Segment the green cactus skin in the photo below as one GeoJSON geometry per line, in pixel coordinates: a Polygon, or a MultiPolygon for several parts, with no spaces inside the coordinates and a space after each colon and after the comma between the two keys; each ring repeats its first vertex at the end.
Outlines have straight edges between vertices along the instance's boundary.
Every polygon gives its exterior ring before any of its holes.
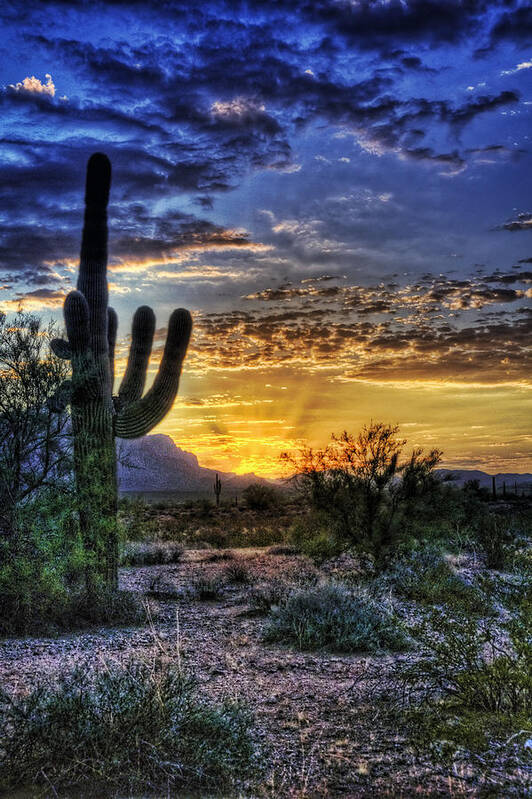
{"type": "Polygon", "coordinates": [[[81,529],[85,547],[91,561],[87,574],[89,587],[96,574],[110,586],[117,587],[118,561],[117,486],[115,437],[134,438],[144,435],[160,422],[171,408],[178,390],[180,375],[193,324],[188,310],[180,309],[173,312],[169,321],[167,339],[159,370],[151,389],[142,397],[155,328],[155,318],[152,310],[145,305],[137,310],[133,320],[131,345],[126,371],[117,396],[113,396],[115,344],[118,320],[115,311],[108,306],[107,263],[107,208],[111,179],[111,164],[105,155],[98,153],[91,155],[87,168],[84,223],[77,290],[69,293],[63,306],[68,341],[54,339],[51,346],[56,355],[72,360],[72,379],[64,384],[53,399],[54,407],[71,405],[75,473],[81,529]]]}

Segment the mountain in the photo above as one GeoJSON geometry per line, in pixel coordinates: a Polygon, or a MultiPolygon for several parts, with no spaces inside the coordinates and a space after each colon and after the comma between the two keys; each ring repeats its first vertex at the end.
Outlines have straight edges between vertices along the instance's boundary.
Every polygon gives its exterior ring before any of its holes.
{"type": "MultiPolygon", "coordinates": [[[[454,469],[440,469],[435,471],[439,477],[444,480],[452,478],[455,485],[463,485],[466,481],[473,480],[478,480],[480,486],[491,489],[492,485],[492,475],[478,470],[454,469]]],[[[528,473],[521,474],[517,473],[499,473],[495,475],[496,487],[502,489],[504,482],[509,491],[513,490],[515,483],[519,488],[532,486],[532,474],[528,473]]]]}
{"type": "Polygon", "coordinates": [[[118,472],[119,488],[121,492],[151,492],[162,491],[166,492],[211,491],[216,473],[222,480],[223,488],[227,490],[241,490],[251,483],[260,482],[267,485],[271,482],[252,473],[237,475],[207,468],[200,466],[196,456],[177,447],[169,436],[161,434],[154,434],[131,440],[120,441],[117,452],[118,456],[118,472]]]}
{"type": "MultiPolygon", "coordinates": [[[[222,481],[224,493],[233,490],[242,491],[249,483],[259,482],[271,485],[280,485],[274,481],[270,481],[251,473],[240,475],[218,471],[200,466],[195,455],[177,447],[169,435],[155,434],[132,440],[121,440],[118,449],[118,469],[119,487],[121,492],[198,492],[212,492],[214,479],[217,473],[222,481]]],[[[492,476],[480,470],[450,469],[440,469],[436,472],[441,479],[453,479],[453,484],[462,485],[469,480],[478,480],[480,485],[490,489],[492,485],[492,476]]],[[[515,486],[532,488],[532,474],[499,473],[495,476],[497,488],[502,490],[503,481],[510,492],[515,486]]]]}

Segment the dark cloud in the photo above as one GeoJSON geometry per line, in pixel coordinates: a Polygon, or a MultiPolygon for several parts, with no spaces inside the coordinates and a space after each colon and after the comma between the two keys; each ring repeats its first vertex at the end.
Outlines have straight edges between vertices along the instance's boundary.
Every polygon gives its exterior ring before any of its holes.
{"type": "Polygon", "coordinates": [[[525,44],[530,44],[532,41],[532,7],[526,2],[518,7],[506,11],[500,15],[491,30],[491,40],[493,45],[502,40],[521,41],[525,44]]]}
{"type": "Polygon", "coordinates": [[[507,230],[512,232],[524,230],[532,230],[532,212],[523,212],[518,214],[516,219],[511,220],[501,225],[499,229],[507,230]]]}
{"type": "MultiPolygon", "coordinates": [[[[334,285],[335,292],[326,294],[318,279],[297,285],[287,284],[247,296],[254,306],[251,310],[202,315],[197,321],[190,366],[195,370],[215,369],[291,367],[297,371],[327,369],[341,379],[415,380],[420,379],[496,382],[528,379],[531,361],[528,343],[532,325],[532,315],[520,307],[510,316],[496,312],[470,315],[485,307],[516,302],[524,297],[523,291],[489,287],[484,280],[453,280],[428,276],[422,282],[406,287],[334,285]]],[[[504,282],[505,272],[488,278],[504,282]]]]}

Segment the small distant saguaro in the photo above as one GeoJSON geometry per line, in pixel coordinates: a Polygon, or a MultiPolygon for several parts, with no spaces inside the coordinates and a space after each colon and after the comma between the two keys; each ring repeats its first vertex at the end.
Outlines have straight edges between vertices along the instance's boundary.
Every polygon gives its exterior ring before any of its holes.
{"type": "Polygon", "coordinates": [[[127,367],[117,395],[113,395],[115,346],[118,320],[115,311],[108,306],[107,262],[107,209],[111,180],[111,163],[105,154],[95,153],[90,157],[87,167],[84,222],[77,290],[69,293],[64,302],[64,315],[68,340],[54,339],[51,348],[59,357],[71,360],[72,378],[61,386],[52,401],[58,411],[70,403],[71,409],[76,487],[82,537],[89,560],[87,579],[89,589],[99,577],[112,587],[117,587],[118,563],[117,487],[115,437],[130,439],[146,435],[171,409],[178,390],[180,375],[191,332],[192,323],[189,311],[182,309],[175,310],[170,317],[164,351],[157,375],[150,390],[143,396],[147,370],[155,329],[155,317],[151,308],[144,306],[138,308],[133,318],[131,342],[127,367]]]}
{"type": "Polygon", "coordinates": [[[214,491],[216,499],[216,503],[217,507],[219,506],[220,502],[220,497],[222,488],[222,484],[220,479],[219,478],[218,473],[216,473],[214,484],[214,491]]]}

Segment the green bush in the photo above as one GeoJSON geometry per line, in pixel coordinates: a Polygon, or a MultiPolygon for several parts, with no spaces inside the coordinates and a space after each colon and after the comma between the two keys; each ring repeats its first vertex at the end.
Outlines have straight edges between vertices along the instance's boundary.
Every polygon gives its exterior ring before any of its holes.
{"type": "Polygon", "coordinates": [[[481,520],[477,528],[476,539],[480,546],[485,556],[487,568],[500,570],[504,568],[511,559],[511,555],[516,551],[516,537],[509,523],[508,519],[492,514],[486,514],[481,520]]]}
{"type": "Polygon", "coordinates": [[[41,492],[38,500],[19,510],[18,529],[0,543],[0,636],[10,636],[37,633],[53,634],[61,630],[75,629],[98,624],[138,624],[144,620],[145,614],[138,598],[129,592],[113,592],[95,583],[87,593],[84,578],[89,561],[83,549],[71,494],[58,490],[54,492],[41,492]]]}
{"type": "Polygon", "coordinates": [[[476,753],[489,751],[495,742],[506,738],[511,734],[532,729],[532,641],[530,637],[530,612],[532,607],[529,602],[506,626],[507,636],[502,636],[492,622],[483,622],[464,616],[447,617],[436,611],[431,611],[420,625],[411,632],[421,645],[420,657],[400,674],[403,692],[410,702],[406,717],[415,740],[425,747],[428,741],[445,743],[436,749],[442,755],[452,757],[460,747],[476,753]]]}
{"type": "Polygon", "coordinates": [[[161,661],[154,664],[132,663],[124,667],[109,667],[88,678],[86,669],[79,668],[52,685],[41,685],[26,696],[0,694],[0,788],[6,790],[21,786],[54,786],[54,796],[57,789],[89,788],[91,792],[101,790],[100,795],[107,795],[110,788],[122,791],[167,793],[176,787],[189,789],[226,787],[250,768],[254,752],[250,734],[251,718],[245,707],[233,702],[214,705],[198,694],[192,681],[161,661]]]}
{"type": "Polygon", "coordinates": [[[259,483],[254,483],[247,486],[242,493],[244,499],[248,508],[260,511],[271,509],[279,506],[281,501],[279,493],[274,487],[259,483]]]}
{"type": "Polygon", "coordinates": [[[335,535],[331,530],[330,522],[324,511],[312,511],[292,524],[289,531],[290,540],[302,554],[319,563],[336,556],[344,550],[347,544],[335,535]]]}
{"type": "Polygon", "coordinates": [[[485,596],[474,586],[470,584],[457,574],[438,549],[429,547],[425,549],[416,549],[396,561],[385,575],[385,579],[397,594],[409,599],[431,604],[451,605],[466,608],[471,611],[481,613],[488,608],[485,596]]]}
{"type": "Polygon", "coordinates": [[[288,598],[294,589],[291,585],[281,580],[272,580],[268,582],[251,589],[249,596],[249,603],[252,610],[258,615],[267,615],[272,609],[278,607],[287,601],[288,598]]]}
{"type": "Polygon", "coordinates": [[[266,627],[264,636],[266,641],[276,641],[295,645],[302,650],[327,649],[340,652],[375,651],[386,649],[398,650],[406,647],[407,639],[396,619],[366,593],[350,591],[338,584],[329,584],[293,592],[271,615],[266,627]]]}

